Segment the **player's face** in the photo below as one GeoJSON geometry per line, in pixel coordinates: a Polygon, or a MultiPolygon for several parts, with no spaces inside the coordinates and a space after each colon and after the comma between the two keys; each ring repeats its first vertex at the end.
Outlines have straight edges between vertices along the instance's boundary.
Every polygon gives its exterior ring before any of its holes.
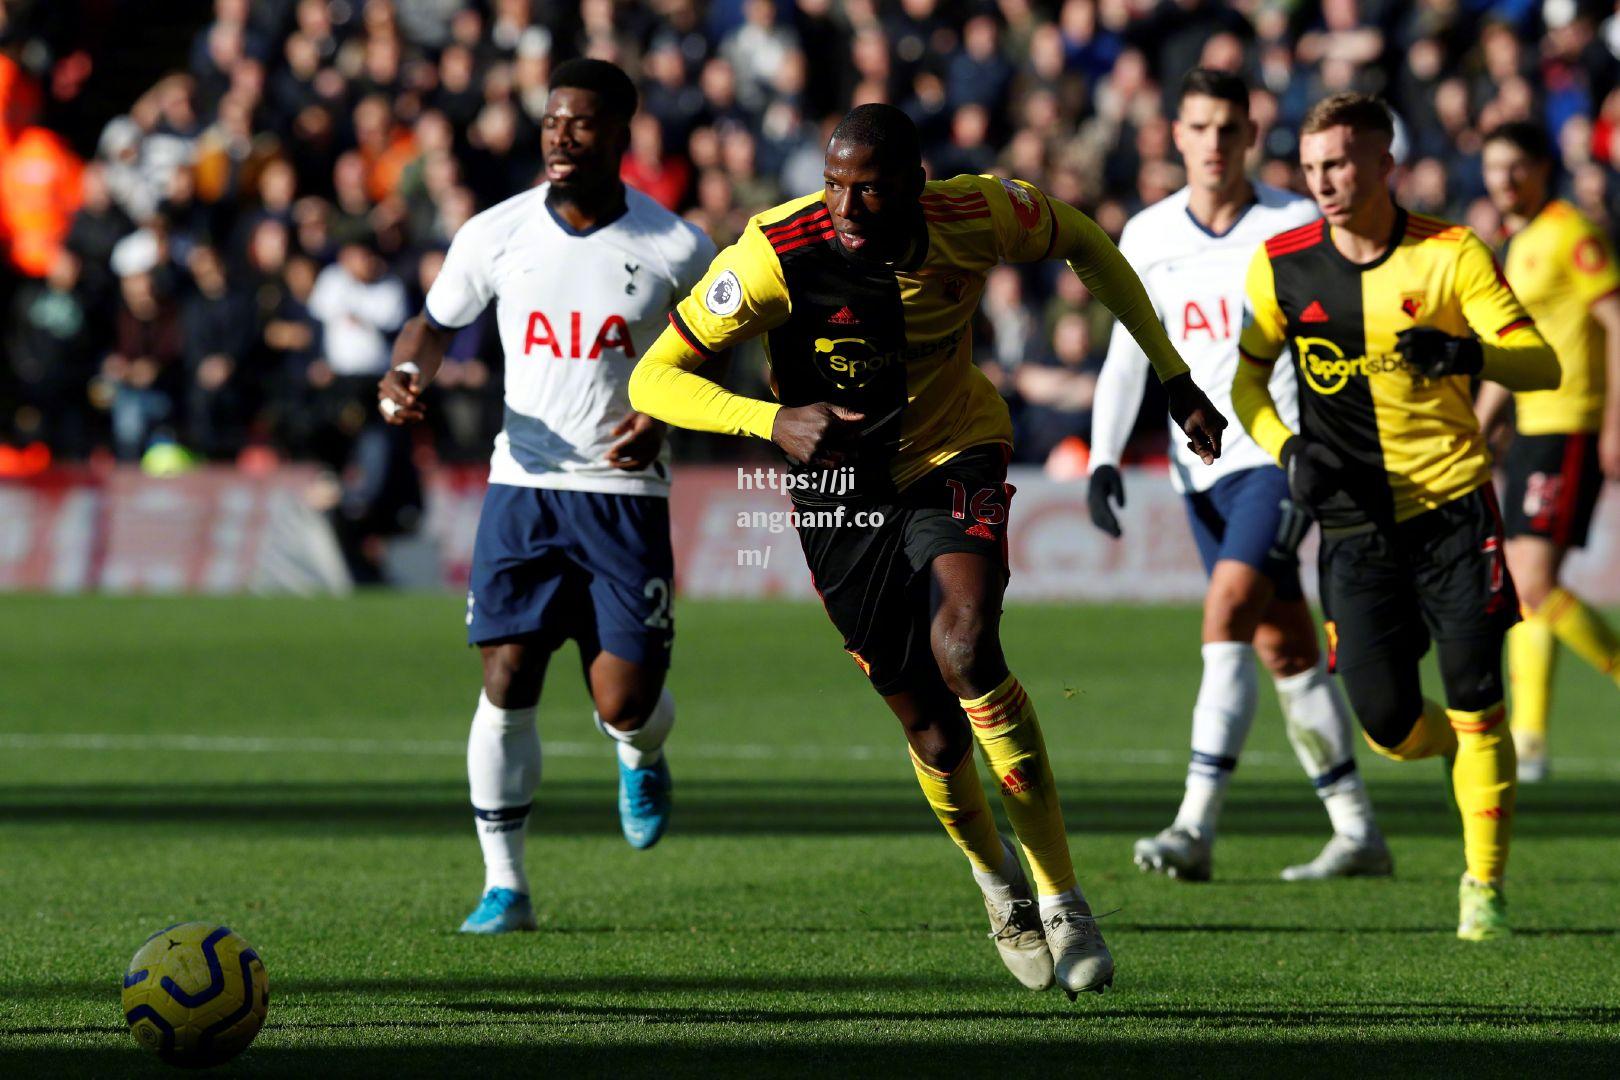
{"type": "Polygon", "coordinates": [[[1306,184],[1323,215],[1332,224],[1338,226],[1349,224],[1367,207],[1389,197],[1388,182],[1394,164],[1386,140],[1373,133],[1356,133],[1347,125],[1338,125],[1318,132],[1302,135],[1300,146],[1300,161],[1306,184]]]}
{"type": "Polygon", "coordinates": [[[1182,100],[1173,129],[1174,142],[1186,165],[1188,182],[1191,187],[1220,190],[1236,183],[1244,172],[1244,159],[1257,134],[1245,108],[1228,101],[1204,95],[1190,95],[1182,100]]]}
{"type": "Polygon", "coordinates": [[[1535,211],[1544,198],[1546,179],[1546,168],[1507,140],[1492,140],[1482,150],[1484,179],[1488,194],[1497,211],[1502,214],[1527,215],[1535,211]]]}
{"type": "Polygon", "coordinates": [[[620,161],[628,146],[628,127],[622,120],[605,111],[596,92],[573,87],[562,87],[551,92],[541,121],[544,176],[554,187],[587,190],[611,181],[619,175],[620,161]]]}
{"type": "Polygon", "coordinates": [[[918,207],[918,197],[923,183],[920,166],[914,172],[883,162],[871,147],[834,139],[829,145],[825,161],[824,178],[825,201],[840,244],[848,253],[875,260],[891,260],[903,254],[918,207]]]}

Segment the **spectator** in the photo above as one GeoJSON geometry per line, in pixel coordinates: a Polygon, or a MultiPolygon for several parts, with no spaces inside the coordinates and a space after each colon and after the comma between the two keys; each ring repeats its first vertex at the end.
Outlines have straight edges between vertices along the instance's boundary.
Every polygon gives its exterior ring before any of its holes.
{"type": "Polygon", "coordinates": [[[193,449],[214,458],[231,457],[243,441],[249,397],[257,392],[259,386],[244,368],[256,336],[256,314],[249,298],[231,287],[222,258],[213,247],[196,247],[188,261],[194,287],[181,306],[187,388],[186,393],[188,443],[193,449]]]}
{"type": "Polygon", "coordinates": [[[182,385],[181,359],[183,334],[177,304],[160,284],[158,273],[167,257],[163,241],[155,232],[143,229],[121,240],[112,255],[112,269],[119,279],[120,301],[115,327],[114,349],[101,364],[101,377],[106,389],[103,399],[110,409],[114,448],[120,460],[137,461],[148,447],[155,429],[177,420],[177,403],[182,385]]]}
{"type": "Polygon", "coordinates": [[[43,127],[22,128],[0,158],[0,240],[8,241],[10,265],[24,276],[43,277],[54,263],[81,202],[81,178],[83,163],[59,136],[43,127]]]}
{"type": "Polygon", "coordinates": [[[43,281],[25,283],[14,296],[6,343],[12,373],[21,389],[22,406],[10,417],[0,418],[0,434],[8,429],[17,443],[45,441],[70,460],[83,457],[89,449],[90,430],[85,389],[93,372],[93,325],[80,284],[81,259],[69,249],[58,249],[43,281]]]}

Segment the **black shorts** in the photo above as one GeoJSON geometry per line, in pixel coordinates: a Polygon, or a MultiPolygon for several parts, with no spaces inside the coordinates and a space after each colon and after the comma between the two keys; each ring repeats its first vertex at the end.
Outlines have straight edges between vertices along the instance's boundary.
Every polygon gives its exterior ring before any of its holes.
{"type": "Polygon", "coordinates": [[[1519,605],[1503,554],[1503,528],[1493,488],[1488,483],[1465,496],[1399,524],[1346,533],[1335,530],[1324,532],[1319,561],[1319,580],[1328,636],[1331,668],[1342,671],[1373,662],[1415,661],[1428,651],[1431,637],[1442,641],[1472,639],[1502,634],[1519,620],[1519,605]]]}
{"type": "Polygon", "coordinates": [[[1597,434],[1584,432],[1567,434],[1522,435],[1515,438],[1505,456],[1506,492],[1504,506],[1507,537],[1530,535],[1545,538],[1564,548],[1584,547],[1604,480],[1599,463],[1597,434]]]}
{"type": "Polygon", "coordinates": [[[1007,449],[998,444],[972,448],[932,470],[889,501],[870,506],[848,507],[841,522],[824,509],[800,507],[797,529],[815,586],[848,651],[881,695],[896,693],[939,678],[930,643],[930,562],[942,554],[961,552],[983,554],[1007,573],[1006,529],[1012,489],[1006,482],[1007,449]],[[855,526],[856,514],[866,514],[865,525],[855,526]],[[874,524],[873,513],[882,515],[881,524],[874,524]]]}

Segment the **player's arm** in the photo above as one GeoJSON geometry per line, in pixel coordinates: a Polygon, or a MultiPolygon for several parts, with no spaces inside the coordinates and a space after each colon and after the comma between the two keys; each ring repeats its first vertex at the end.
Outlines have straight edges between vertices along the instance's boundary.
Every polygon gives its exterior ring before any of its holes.
{"type": "Polygon", "coordinates": [[[1481,430],[1489,436],[1493,428],[1505,420],[1505,414],[1512,400],[1512,392],[1498,382],[1482,381],[1479,385],[1475,400],[1475,415],[1481,430]]]}
{"type": "Polygon", "coordinates": [[[1286,321],[1276,297],[1274,270],[1264,246],[1255,251],[1246,278],[1244,323],[1239,342],[1239,358],[1231,391],[1234,410],[1250,437],[1285,470],[1292,499],[1315,514],[1324,502],[1342,487],[1343,460],[1329,447],[1293,431],[1282,419],[1269,389],[1273,369],[1286,344],[1286,321]]]}
{"type": "Polygon", "coordinates": [[[727,350],[786,321],[791,306],[779,260],[756,224],[751,224],[739,241],[716,257],[707,274],[670,315],[670,324],[635,366],[628,385],[632,408],[672,425],[693,430],[754,437],[772,441],[796,461],[835,462],[854,447],[860,416],[824,403],[794,409],[730,392],[700,371],[727,350]]]}
{"type": "Polygon", "coordinates": [[[477,320],[493,298],[494,289],[487,272],[489,262],[482,222],[475,218],[457,232],[437,277],[424,300],[424,312],[405,321],[395,341],[390,369],[379,382],[379,408],[388,423],[408,424],[420,421],[426,415],[422,396],[439,371],[450,344],[458,330],[477,320]]]}
{"type": "Polygon", "coordinates": [[[1116,322],[1112,329],[1108,352],[1097,378],[1092,407],[1092,431],[1087,498],[1091,520],[1097,528],[1116,538],[1122,534],[1114,506],[1125,506],[1125,487],[1118,468],[1138,412],[1151,366],[1147,356],[1122,324],[1116,322]]]}
{"type": "Polygon", "coordinates": [[[1104,231],[1079,210],[1041,194],[1044,204],[1050,207],[1052,235],[1050,239],[1051,257],[1062,258],[1130,334],[1163,383],[1172,417],[1189,437],[1189,447],[1208,464],[1220,456],[1221,434],[1227,423],[1192,379],[1187,366],[1174,348],[1138,275],[1104,231]]]}
{"type": "Polygon", "coordinates": [[[1487,246],[1469,230],[1461,241],[1455,275],[1455,292],[1473,337],[1456,337],[1434,327],[1414,327],[1397,334],[1397,352],[1422,375],[1429,378],[1476,375],[1515,391],[1550,389],[1558,386],[1562,374],[1556,356],[1507,284],[1487,246]]]}

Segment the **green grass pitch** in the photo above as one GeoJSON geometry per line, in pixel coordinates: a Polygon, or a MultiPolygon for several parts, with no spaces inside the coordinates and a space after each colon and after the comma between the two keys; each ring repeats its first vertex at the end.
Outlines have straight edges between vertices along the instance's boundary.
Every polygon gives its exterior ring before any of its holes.
{"type": "Polygon", "coordinates": [[[466,798],[462,746],[478,683],[455,597],[367,596],[350,601],[0,598],[0,1075],[150,1076],[163,1071],[124,1032],[117,999],[123,965],[146,934],[175,920],[218,919],[241,931],[265,958],[273,991],[267,1028],[226,1075],[1242,1075],[1614,1075],[1620,1056],[1620,700],[1610,683],[1565,657],[1555,707],[1553,782],[1522,791],[1509,894],[1516,937],[1484,946],[1454,940],[1460,830],[1437,762],[1401,766],[1360,755],[1398,864],[1395,880],[1282,885],[1276,871],[1316,852],[1326,820],[1289,752],[1269,689],[1232,791],[1211,885],[1184,885],[1137,873],[1130,843],[1168,823],[1179,796],[1198,655],[1196,615],[1184,608],[1013,607],[1004,619],[1008,655],[1039,709],[1060,782],[1082,884],[1099,910],[1119,968],[1113,992],[1077,1001],[1022,991],[998,964],[966,866],[917,793],[899,733],[814,605],[681,603],[673,683],[681,714],[671,746],[677,816],[661,846],[638,854],[618,837],[612,751],[594,730],[571,646],[555,659],[541,713],[546,760],[528,856],[542,932],[485,940],[453,933],[479,893],[481,869],[466,798]]]}

